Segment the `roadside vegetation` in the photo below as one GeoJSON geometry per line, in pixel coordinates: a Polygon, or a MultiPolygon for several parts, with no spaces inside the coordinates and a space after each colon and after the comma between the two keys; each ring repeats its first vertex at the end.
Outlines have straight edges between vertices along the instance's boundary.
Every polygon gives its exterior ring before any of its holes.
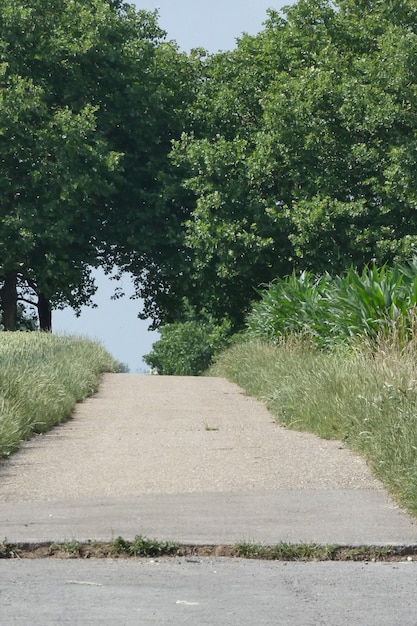
{"type": "Polygon", "coordinates": [[[240,542],[234,545],[203,545],[179,544],[174,542],[151,539],[138,535],[131,541],[118,537],[110,542],[93,541],[81,542],[74,540],[64,543],[49,542],[33,544],[27,543],[12,544],[6,540],[0,543],[0,559],[43,558],[72,559],[115,559],[146,558],[159,559],[171,557],[220,557],[282,561],[398,561],[411,561],[416,559],[416,546],[343,546],[301,543],[297,544],[280,543],[269,545],[240,542]]]}
{"type": "Polygon", "coordinates": [[[417,381],[416,370],[417,348],[417,328],[415,306],[415,280],[397,267],[392,270],[372,268],[360,274],[351,270],[347,276],[332,280],[329,276],[315,278],[305,274],[274,282],[253,309],[248,319],[248,330],[237,343],[222,353],[209,371],[211,375],[224,376],[237,383],[249,394],[265,402],[278,421],[288,427],[313,432],[324,438],[338,439],[365,457],[372,471],[403,506],[417,515],[417,381]]]}
{"type": "Polygon", "coordinates": [[[359,272],[352,267],[345,273],[333,276],[327,273],[318,276],[308,271],[273,280],[267,289],[260,293],[261,297],[254,305],[247,321],[249,336],[275,343],[293,334],[304,337],[317,347],[326,349],[350,345],[355,338],[365,338],[371,342],[383,337],[394,338],[403,345],[414,339],[417,301],[417,258],[407,263],[378,268],[375,264],[359,272]]]}
{"type": "Polygon", "coordinates": [[[101,374],[106,371],[117,371],[117,365],[113,359],[100,344],[79,338],[52,335],[48,333],[16,333],[0,332],[0,458],[7,456],[18,448],[20,443],[35,434],[44,432],[70,417],[76,403],[82,400],[97,390],[101,374]]]}

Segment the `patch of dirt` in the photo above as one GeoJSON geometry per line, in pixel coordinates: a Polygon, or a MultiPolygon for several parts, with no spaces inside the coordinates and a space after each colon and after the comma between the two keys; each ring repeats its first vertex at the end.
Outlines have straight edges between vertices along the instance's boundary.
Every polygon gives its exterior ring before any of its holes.
{"type": "Polygon", "coordinates": [[[417,561],[417,546],[341,546],[330,548],[326,546],[316,546],[309,556],[305,556],[305,546],[288,546],[289,550],[287,556],[281,547],[279,558],[275,546],[260,546],[245,553],[240,547],[229,545],[172,545],[164,549],[160,554],[138,555],[122,551],[117,551],[112,543],[94,541],[82,543],[74,541],[66,544],[48,543],[35,544],[21,543],[16,544],[0,543],[0,559],[43,559],[47,558],[62,559],[155,559],[179,557],[192,558],[246,558],[262,560],[301,561],[327,561],[386,562],[417,561]],[[296,556],[298,547],[300,556],[296,556]]]}

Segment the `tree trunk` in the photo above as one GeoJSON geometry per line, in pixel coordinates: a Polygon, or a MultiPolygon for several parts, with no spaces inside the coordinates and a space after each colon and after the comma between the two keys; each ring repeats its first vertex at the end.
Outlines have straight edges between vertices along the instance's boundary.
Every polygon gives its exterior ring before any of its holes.
{"type": "Polygon", "coordinates": [[[0,291],[0,295],[2,314],[2,321],[5,331],[16,331],[17,327],[17,272],[8,272],[4,277],[4,284],[0,291]]]}
{"type": "Polygon", "coordinates": [[[49,299],[45,297],[42,293],[38,293],[38,302],[37,306],[39,319],[39,326],[41,331],[52,332],[52,312],[49,299]]]}

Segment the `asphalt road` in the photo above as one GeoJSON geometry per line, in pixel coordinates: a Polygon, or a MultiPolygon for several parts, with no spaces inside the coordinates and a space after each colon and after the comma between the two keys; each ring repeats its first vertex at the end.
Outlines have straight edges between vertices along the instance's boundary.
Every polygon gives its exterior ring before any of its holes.
{"type": "Polygon", "coordinates": [[[415,626],[417,622],[416,583],[417,563],[287,563],[216,559],[167,560],[94,561],[0,561],[0,623],[5,626],[95,626],[179,625],[186,626],[220,625],[231,626],[280,625],[293,626],[352,626],[415,626]]]}

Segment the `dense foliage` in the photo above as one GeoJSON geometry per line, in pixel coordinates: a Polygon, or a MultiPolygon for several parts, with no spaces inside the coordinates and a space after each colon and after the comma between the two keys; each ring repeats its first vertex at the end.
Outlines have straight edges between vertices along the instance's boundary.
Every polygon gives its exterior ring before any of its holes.
{"type": "Polygon", "coordinates": [[[375,340],[394,334],[403,342],[415,335],[417,303],[417,270],[415,261],[406,265],[396,264],[393,268],[372,266],[359,273],[352,267],[344,274],[333,277],[329,274],[316,276],[309,272],[303,272],[299,275],[293,274],[285,278],[275,280],[262,292],[260,301],[255,303],[248,319],[248,335],[276,344],[292,335],[297,335],[321,347],[332,347],[349,344],[351,340],[360,337],[375,340]]]}
{"type": "Polygon", "coordinates": [[[0,292],[4,324],[9,330],[16,327],[17,298],[33,301],[38,308],[41,328],[51,328],[50,308],[68,304],[76,308],[88,302],[95,289],[90,269],[99,265],[109,269],[115,263],[129,265],[134,257],[137,272],[158,260],[162,263],[170,256],[174,230],[179,222],[175,203],[165,204],[160,178],[165,170],[172,138],[179,135],[183,125],[182,116],[188,100],[189,61],[172,46],[165,43],[154,14],[135,10],[133,6],[109,0],[53,0],[0,0],[0,225],[0,292]]]}
{"type": "Polygon", "coordinates": [[[280,15],[271,11],[263,31],[256,36],[242,36],[235,50],[205,58],[191,129],[174,145],[173,160],[185,173],[183,185],[194,195],[191,217],[184,226],[190,261],[187,271],[187,296],[196,307],[202,304],[219,317],[227,315],[239,326],[255,295],[253,288],[294,271],[309,270],[315,273],[340,273],[352,265],[360,269],[374,261],[380,265],[410,258],[415,247],[417,230],[417,155],[415,138],[417,131],[417,20],[414,0],[359,1],[300,0],[280,15]]]}
{"type": "Polygon", "coordinates": [[[417,19],[414,0],[300,0],[280,13],[271,10],[262,31],[254,36],[242,35],[234,50],[210,55],[200,49],[183,55],[173,43],[166,43],[155,14],[138,10],[118,0],[27,0],[0,0],[0,296],[5,327],[16,328],[17,299],[35,300],[42,328],[51,328],[51,308],[69,304],[76,308],[89,301],[95,289],[90,273],[93,266],[133,271],[137,295],[144,300],[143,315],[152,317],[154,327],[185,321],[191,308],[197,321],[203,308],[220,324],[227,318],[233,331],[241,328],[260,286],[297,271],[334,275],[355,268],[409,261],[415,251],[417,230],[417,100],[417,19]]]}
{"type": "Polygon", "coordinates": [[[219,325],[209,318],[204,319],[193,319],[183,322],[163,325],[161,329],[161,338],[153,344],[151,352],[144,356],[144,360],[157,374],[166,375],[200,375],[208,368],[213,358],[229,343],[230,325],[226,322],[219,325]]]}

